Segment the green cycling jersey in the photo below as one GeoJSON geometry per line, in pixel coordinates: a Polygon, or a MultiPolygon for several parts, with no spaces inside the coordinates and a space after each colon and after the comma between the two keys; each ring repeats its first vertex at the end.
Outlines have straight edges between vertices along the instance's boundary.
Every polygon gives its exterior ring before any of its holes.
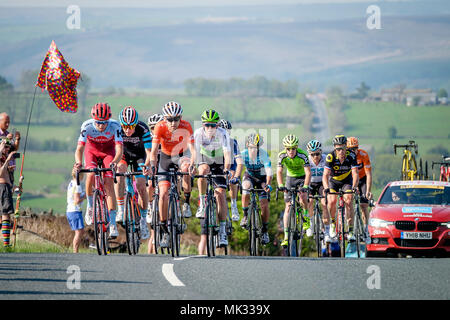
{"type": "Polygon", "coordinates": [[[305,172],[304,168],[309,166],[308,154],[304,151],[298,147],[296,155],[291,159],[287,154],[286,150],[281,151],[278,156],[278,167],[286,166],[287,170],[287,176],[296,178],[305,176],[305,172]]]}

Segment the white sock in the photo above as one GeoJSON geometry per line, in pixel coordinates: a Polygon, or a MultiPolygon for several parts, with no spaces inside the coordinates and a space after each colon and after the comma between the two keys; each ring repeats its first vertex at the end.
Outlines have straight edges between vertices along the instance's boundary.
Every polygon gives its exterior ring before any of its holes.
{"type": "Polygon", "coordinates": [[[233,207],[237,207],[237,200],[235,199],[231,199],[231,204],[233,207]]]}
{"type": "Polygon", "coordinates": [[[219,225],[220,227],[220,233],[226,233],[226,221],[220,221],[219,225]]]}

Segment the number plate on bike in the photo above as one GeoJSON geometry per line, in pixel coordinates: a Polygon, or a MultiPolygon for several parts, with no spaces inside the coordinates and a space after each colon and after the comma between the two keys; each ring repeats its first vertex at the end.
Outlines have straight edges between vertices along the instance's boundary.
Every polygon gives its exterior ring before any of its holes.
{"type": "Polygon", "coordinates": [[[432,239],[432,232],[401,232],[401,239],[432,239]]]}

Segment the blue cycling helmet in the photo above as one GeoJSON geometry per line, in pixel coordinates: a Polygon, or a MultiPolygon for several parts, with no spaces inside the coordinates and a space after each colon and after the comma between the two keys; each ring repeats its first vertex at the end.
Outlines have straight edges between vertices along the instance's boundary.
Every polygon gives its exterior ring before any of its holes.
{"type": "Polygon", "coordinates": [[[308,142],[307,147],[307,151],[310,152],[314,152],[320,150],[321,150],[322,145],[321,144],[318,140],[312,140],[308,142]]]}
{"type": "Polygon", "coordinates": [[[138,114],[136,110],[131,106],[127,106],[120,112],[119,117],[119,118],[121,125],[126,126],[133,126],[137,125],[138,121],[138,114]]]}

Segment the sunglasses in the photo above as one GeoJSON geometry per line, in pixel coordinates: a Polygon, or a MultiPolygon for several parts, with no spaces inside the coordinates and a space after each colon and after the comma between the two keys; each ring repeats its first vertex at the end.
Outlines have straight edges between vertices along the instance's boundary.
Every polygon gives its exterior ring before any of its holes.
{"type": "Polygon", "coordinates": [[[169,117],[165,119],[166,121],[171,122],[175,122],[180,121],[181,117],[179,116],[175,116],[177,117],[170,117],[169,119],[169,117]]]}
{"type": "Polygon", "coordinates": [[[216,128],[217,126],[217,124],[215,123],[204,123],[203,125],[206,127],[212,128],[216,128]]]}
{"type": "Polygon", "coordinates": [[[105,121],[95,121],[95,124],[98,125],[105,125],[109,122],[105,121]]]}
{"type": "Polygon", "coordinates": [[[155,128],[155,126],[151,126],[150,129],[151,130],[153,131],[155,128]]]}
{"type": "Polygon", "coordinates": [[[336,151],[344,151],[347,149],[340,147],[339,148],[335,148],[336,151]]]}
{"type": "Polygon", "coordinates": [[[135,128],[137,126],[135,125],[122,125],[122,128],[125,130],[130,130],[135,128]]]}
{"type": "Polygon", "coordinates": [[[291,151],[297,150],[298,149],[294,147],[292,148],[286,148],[286,150],[291,151]]]}
{"type": "Polygon", "coordinates": [[[319,152],[315,153],[311,153],[310,155],[313,157],[319,156],[322,154],[319,152]]]}

